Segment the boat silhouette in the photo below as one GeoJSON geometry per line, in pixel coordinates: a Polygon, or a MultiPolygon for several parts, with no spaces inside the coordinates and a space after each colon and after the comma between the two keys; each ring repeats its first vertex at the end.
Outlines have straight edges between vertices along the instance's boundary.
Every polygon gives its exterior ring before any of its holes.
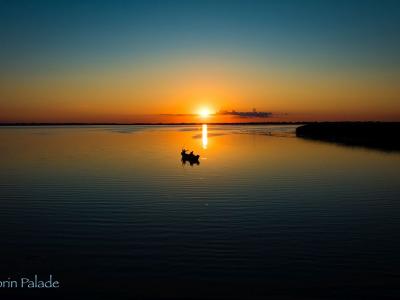
{"type": "Polygon", "coordinates": [[[183,163],[189,162],[191,166],[192,165],[195,164],[199,164],[199,161],[200,155],[194,155],[192,150],[189,154],[185,152],[187,151],[186,149],[182,149],[181,154],[181,158],[183,163]]]}

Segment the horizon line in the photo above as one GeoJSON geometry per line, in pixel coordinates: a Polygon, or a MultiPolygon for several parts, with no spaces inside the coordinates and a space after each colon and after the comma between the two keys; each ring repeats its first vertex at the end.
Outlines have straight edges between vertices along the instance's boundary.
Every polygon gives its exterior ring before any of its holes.
{"type": "Polygon", "coordinates": [[[106,125],[130,125],[134,126],[147,125],[163,125],[167,126],[180,125],[201,125],[205,124],[210,125],[299,125],[303,124],[326,123],[400,123],[400,121],[381,121],[372,120],[368,121],[299,121],[267,122],[135,122],[131,123],[121,122],[123,123],[115,122],[4,122],[0,122],[0,126],[83,126],[106,125]]]}

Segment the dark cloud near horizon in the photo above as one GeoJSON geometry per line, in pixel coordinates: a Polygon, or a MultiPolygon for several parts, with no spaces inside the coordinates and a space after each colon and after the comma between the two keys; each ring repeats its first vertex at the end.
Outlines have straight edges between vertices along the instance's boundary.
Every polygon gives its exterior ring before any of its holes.
{"type": "Polygon", "coordinates": [[[234,111],[236,110],[228,111],[221,111],[215,114],[218,115],[229,115],[242,117],[249,118],[267,118],[272,116],[273,115],[272,112],[259,112],[254,109],[253,111],[246,112],[234,111]]]}
{"type": "MultiPolygon", "coordinates": [[[[226,116],[224,115],[232,116],[236,116],[246,118],[266,118],[274,116],[275,115],[271,112],[259,112],[255,110],[246,112],[244,111],[237,111],[234,110],[230,111],[220,111],[216,113],[212,114],[209,115],[214,116],[226,116]]],[[[197,116],[197,114],[160,114],[163,116],[197,116]]]]}

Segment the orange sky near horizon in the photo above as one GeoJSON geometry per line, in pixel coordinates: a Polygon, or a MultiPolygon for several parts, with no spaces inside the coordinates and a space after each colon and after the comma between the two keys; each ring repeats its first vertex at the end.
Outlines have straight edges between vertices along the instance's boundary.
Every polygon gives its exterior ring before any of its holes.
{"type": "MultiPolygon", "coordinates": [[[[259,111],[271,112],[277,115],[265,121],[360,120],[400,121],[400,86],[395,78],[378,71],[372,73],[308,70],[270,63],[254,58],[233,57],[221,59],[205,57],[175,57],[158,64],[149,59],[143,61],[138,65],[123,65],[83,66],[79,69],[42,71],[24,74],[12,74],[0,77],[0,122],[197,122],[196,117],[180,116],[162,116],[162,114],[197,114],[204,106],[213,112],[223,110],[251,111],[254,107],[259,111]]],[[[218,122],[247,122],[255,120],[240,118],[228,118],[219,116],[209,119],[218,122]]]]}

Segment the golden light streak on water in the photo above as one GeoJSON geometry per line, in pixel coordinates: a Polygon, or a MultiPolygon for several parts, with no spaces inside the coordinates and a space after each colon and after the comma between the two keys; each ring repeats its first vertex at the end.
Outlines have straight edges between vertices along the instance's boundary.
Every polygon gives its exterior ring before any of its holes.
{"type": "Polygon", "coordinates": [[[207,149],[208,141],[208,129],[207,124],[203,124],[202,127],[202,145],[203,149],[207,149]]]}

